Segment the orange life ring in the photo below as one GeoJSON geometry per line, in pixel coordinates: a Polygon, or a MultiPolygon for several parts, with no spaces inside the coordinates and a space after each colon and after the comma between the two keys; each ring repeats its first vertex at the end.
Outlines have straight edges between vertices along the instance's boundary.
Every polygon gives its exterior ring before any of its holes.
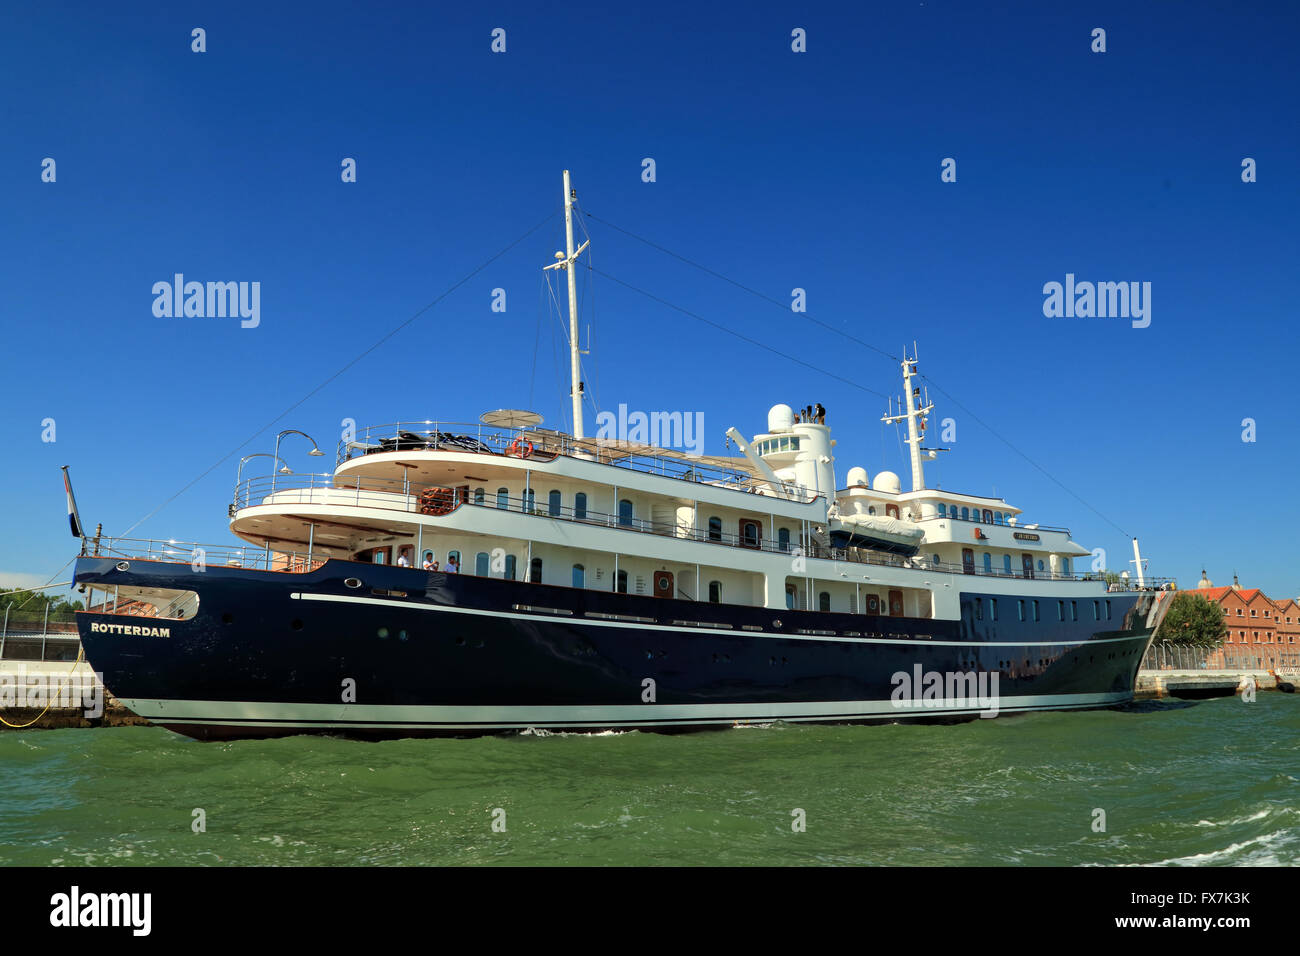
{"type": "Polygon", "coordinates": [[[526,459],[530,457],[535,449],[531,442],[516,437],[507,447],[505,451],[505,455],[526,459]]]}

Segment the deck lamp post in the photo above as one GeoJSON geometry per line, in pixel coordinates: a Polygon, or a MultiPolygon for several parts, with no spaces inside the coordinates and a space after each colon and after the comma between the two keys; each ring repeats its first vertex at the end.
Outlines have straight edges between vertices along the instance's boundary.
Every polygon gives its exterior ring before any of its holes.
{"type": "MultiPolygon", "coordinates": [[[[306,438],[311,442],[313,446],[312,450],[308,452],[308,456],[319,457],[325,455],[319,448],[315,440],[304,432],[297,430],[290,429],[279,432],[276,437],[275,454],[278,458],[278,453],[279,445],[283,437],[290,434],[297,434],[306,438]]],[[[282,474],[290,474],[291,471],[286,464],[280,472],[282,474]]],[[[275,475],[272,476],[271,492],[275,491],[275,475]]]]}
{"type": "Polygon", "coordinates": [[[266,453],[255,453],[245,456],[240,459],[237,471],[236,497],[238,496],[240,484],[242,481],[242,469],[245,463],[252,458],[261,457],[271,457],[280,462],[283,466],[279,472],[283,474],[290,474],[291,470],[285,462],[277,456],[266,453]]]}

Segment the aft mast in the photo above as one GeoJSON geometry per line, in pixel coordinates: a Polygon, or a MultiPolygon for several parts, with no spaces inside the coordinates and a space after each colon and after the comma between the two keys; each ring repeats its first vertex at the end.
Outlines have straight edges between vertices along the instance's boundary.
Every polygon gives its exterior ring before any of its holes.
{"type": "MultiPolygon", "coordinates": [[[[907,358],[905,348],[902,364],[905,392],[905,401],[900,403],[900,412],[896,414],[892,412],[892,400],[888,412],[881,420],[887,423],[896,423],[906,420],[908,427],[908,436],[905,440],[909,446],[912,472],[912,492],[924,490],[923,460],[921,443],[924,438],[927,417],[934,407],[928,400],[928,392],[923,400],[920,387],[912,385],[912,380],[917,374],[917,355],[915,344],[913,357],[907,358]]],[[[930,452],[930,458],[935,454],[930,452]]]]}
{"type": "Polygon", "coordinates": [[[584,388],[581,378],[576,287],[576,278],[573,266],[577,258],[589,245],[589,240],[585,241],[575,251],[573,231],[573,205],[576,199],[576,190],[572,189],[570,182],[570,172],[566,169],[563,173],[566,237],[566,251],[554,254],[557,261],[543,269],[563,269],[567,274],[571,364],[571,393],[574,439],[582,440],[585,436],[582,400],[584,388]]]}

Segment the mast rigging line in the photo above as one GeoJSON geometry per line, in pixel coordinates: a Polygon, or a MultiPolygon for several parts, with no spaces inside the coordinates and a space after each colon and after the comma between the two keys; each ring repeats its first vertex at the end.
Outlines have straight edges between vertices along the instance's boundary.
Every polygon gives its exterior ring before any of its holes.
{"type": "MultiPolygon", "coordinates": [[[[1022,451],[1008,439],[985,422],[929,376],[919,372],[916,376],[932,386],[958,408],[1060,488],[1127,538],[1133,538],[1124,528],[1080,496],[1022,451]]],[[[644,237],[617,225],[584,209],[583,215],[681,262],[780,308],[784,312],[789,311],[789,303],[780,301],[644,237]]],[[[900,357],[817,318],[805,312],[800,317],[898,363],[903,361],[900,357]]],[[[848,383],[867,391],[872,391],[852,383],[848,383]]],[[[776,351],[764,345],[765,350],[776,351]]],[[[675,309],[670,303],[663,303],[675,309]]],[[[742,338],[738,333],[731,333],[742,338]]]]}
{"type": "Polygon", "coordinates": [[[624,281],[591,265],[591,270],[596,274],[658,303],[757,347],[772,353],[783,359],[805,367],[815,372],[878,397],[889,397],[884,394],[868,388],[857,383],[828,371],[822,367],[811,364],[780,350],[745,335],[624,281]]]}
{"type": "Polygon", "coordinates": [[[144,516],[132,524],[122,535],[126,535],[183,494],[267,430],[303,404],[309,399],[419,318],[553,219],[556,214],[554,210],[503,248],[488,258],[344,365],[275,417],[259,428],[241,443],[144,516]]]}

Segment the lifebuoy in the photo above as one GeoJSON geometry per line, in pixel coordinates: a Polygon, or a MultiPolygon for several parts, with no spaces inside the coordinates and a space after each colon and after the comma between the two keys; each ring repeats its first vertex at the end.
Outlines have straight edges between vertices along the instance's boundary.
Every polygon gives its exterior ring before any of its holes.
{"type": "Polygon", "coordinates": [[[505,451],[505,455],[526,459],[530,457],[535,449],[531,442],[516,437],[507,447],[505,451]]]}

